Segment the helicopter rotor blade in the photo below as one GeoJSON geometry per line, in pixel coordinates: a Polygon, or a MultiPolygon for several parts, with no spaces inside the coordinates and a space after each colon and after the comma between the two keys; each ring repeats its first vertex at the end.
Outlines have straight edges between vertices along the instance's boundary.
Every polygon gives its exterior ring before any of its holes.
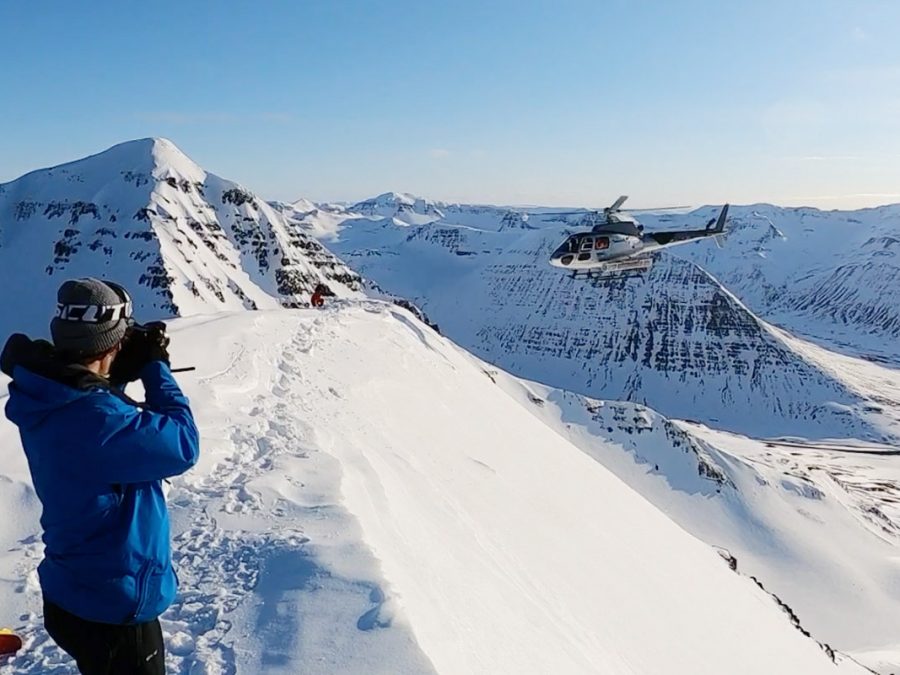
{"type": "Polygon", "coordinates": [[[546,211],[532,212],[534,211],[524,212],[524,214],[535,217],[546,216],[557,216],[580,215],[595,212],[588,209],[583,210],[557,211],[546,211]]]}
{"type": "Polygon", "coordinates": [[[675,205],[671,206],[649,207],[628,209],[631,213],[648,213],[672,211],[685,211],[693,209],[694,207],[690,205],[675,205]]]}
{"type": "Polygon", "coordinates": [[[609,207],[605,210],[608,212],[613,212],[618,211],[624,202],[628,199],[628,195],[622,195],[609,207]]]}

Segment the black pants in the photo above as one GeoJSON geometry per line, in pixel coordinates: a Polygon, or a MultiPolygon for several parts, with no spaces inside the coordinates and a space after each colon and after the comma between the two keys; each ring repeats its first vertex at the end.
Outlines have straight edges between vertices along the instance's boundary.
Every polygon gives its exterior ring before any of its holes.
{"type": "Polygon", "coordinates": [[[118,625],[92,622],[80,618],[44,599],[44,624],[48,633],[61,648],[74,658],[82,675],[165,675],[164,643],[159,620],[133,625],[118,625]]]}

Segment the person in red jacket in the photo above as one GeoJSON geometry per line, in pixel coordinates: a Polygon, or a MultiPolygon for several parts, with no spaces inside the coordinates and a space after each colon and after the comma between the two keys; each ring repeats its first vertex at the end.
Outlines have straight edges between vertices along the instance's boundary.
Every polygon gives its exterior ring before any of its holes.
{"type": "Polygon", "coordinates": [[[324,304],[324,298],[320,290],[321,284],[314,292],[311,297],[310,303],[312,307],[322,307],[324,304]]]}
{"type": "Polygon", "coordinates": [[[320,283],[316,287],[311,297],[310,303],[312,307],[322,307],[324,304],[324,297],[333,297],[336,295],[324,284],[320,283]]]}

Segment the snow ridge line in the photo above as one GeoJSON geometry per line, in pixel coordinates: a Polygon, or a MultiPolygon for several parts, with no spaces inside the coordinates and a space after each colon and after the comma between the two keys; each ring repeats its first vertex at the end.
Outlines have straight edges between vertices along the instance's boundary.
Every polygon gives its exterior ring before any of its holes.
{"type": "MultiPolygon", "coordinates": [[[[282,460],[305,463],[320,453],[309,441],[313,431],[295,417],[304,406],[290,396],[292,379],[300,373],[293,365],[296,350],[309,351],[308,331],[301,329],[281,351],[275,378],[265,386],[266,391],[253,397],[253,405],[227,429],[232,452],[224,457],[208,475],[193,481],[189,474],[172,500],[176,508],[186,510],[192,517],[190,525],[173,539],[173,557],[181,579],[181,590],[175,603],[162,617],[164,629],[170,634],[168,672],[178,675],[194,675],[199,672],[214,675],[236,675],[239,663],[234,646],[239,637],[232,634],[231,614],[239,610],[257,590],[269,562],[274,559],[311,557],[306,545],[311,541],[302,526],[297,526],[283,503],[268,506],[260,491],[253,486],[254,481],[274,471],[282,460]],[[227,527],[233,515],[236,523],[259,522],[259,531],[227,527]],[[216,504],[221,517],[213,515],[211,505],[216,504]]],[[[243,346],[226,371],[206,377],[206,383],[223,376],[239,360],[247,356],[243,346]]],[[[302,488],[303,483],[290,475],[286,481],[302,488]]],[[[329,506],[315,503],[310,510],[329,506]]]]}
{"type": "Polygon", "coordinates": [[[764,592],[771,597],[774,601],[787,615],[791,623],[801,634],[817,643],[828,656],[832,662],[838,665],[841,659],[850,660],[874,675],[879,675],[876,671],[870,669],[849,656],[832,648],[829,644],[818,640],[809,633],[803,626],[799,618],[792,608],[777,595],[766,589],[763,583],[754,575],[745,575],[739,571],[737,558],[726,549],[718,546],[712,545],[728,565],[730,569],[740,576],[745,576],[751,580],[764,592]]]}
{"type": "MultiPolygon", "coordinates": [[[[404,621],[394,624],[394,600],[386,594],[380,566],[365,543],[357,520],[341,503],[341,469],[338,460],[322,450],[316,436],[328,424],[311,402],[322,396],[342,397],[339,391],[304,375],[317,364],[308,357],[318,341],[331,339],[336,313],[327,311],[282,324],[289,337],[246,350],[243,357],[223,359],[232,365],[208,380],[196,379],[189,390],[202,431],[201,463],[186,474],[173,479],[168,498],[172,524],[172,556],[181,584],[175,603],[161,616],[167,651],[167,672],[171,675],[233,675],[267,671],[316,673],[355,672],[396,675],[398,664],[404,673],[432,673],[433,668],[404,621]]],[[[15,623],[26,644],[15,658],[0,664],[0,675],[71,675],[74,665],[43,630],[36,567],[42,556],[39,534],[21,540],[20,562],[15,572],[30,611],[15,623]]]]}
{"type": "Polygon", "coordinates": [[[182,581],[180,596],[162,618],[164,629],[170,634],[168,672],[177,675],[235,675],[239,672],[265,671],[274,664],[277,672],[377,672],[371,664],[391,661],[378,655],[379,651],[391,652],[391,642],[407,640],[403,629],[371,634],[391,625],[390,602],[382,590],[379,570],[368,549],[360,543],[354,517],[339,503],[340,469],[337,460],[319,448],[316,429],[306,420],[315,415],[307,397],[325,394],[304,377],[305,358],[313,349],[321,328],[334,316],[323,315],[298,327],[288,342],[248,357],[257,366],[262,359],[275,373],[248,405],[245,393],[240,414],[228,430],[231,453],[224,456],[209,474],[194,480],[189,473],[173,503],[191,518],[190,524],[175,536],[173,553],[182,581]],[[325,606],[331,633],[325,637],[316,632],[316,621],[307,622],[306,616],[325,606]],[[233,625],[253,625],[256,635],[236,635],[233,625]],[[360,633],[373,635],[362,649],[358,643],[360,633]]]}

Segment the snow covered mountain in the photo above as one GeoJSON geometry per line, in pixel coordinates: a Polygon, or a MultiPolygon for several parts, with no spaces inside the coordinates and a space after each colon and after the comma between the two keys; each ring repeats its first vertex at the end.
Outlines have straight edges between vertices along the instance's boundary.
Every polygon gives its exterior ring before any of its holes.
{"type": "MultiPolygon", "coordinates": [[[[813,338],[827,345],[850,348],[857,354],[900,361],[900,306],[893,298],[893,290],[900,279],[900,204],[849,212],[757,205],[732,208],[729,223],[728,245],[721,251],[707,245],[692,245],[677,249],[675,255],[695,262],[714,276],[755,313],[790,329],[793,333],[813,338]]],[[[435,204],[443,215],[440,223],[493,231],[589,226],[592,215],[583,209],[566,216],[545,215],[557,209],[535,207],[526,209],[478,205],[447,204],[406,197],[406,209],[413,209],[421,221],[437,222],[421,204],[435,204]]],[[[641,221],[649,230],[703,226],[718,208],[704,207],[688,212],[638,212],[641,221]]],[[[356,214],[391,218],[389,210],[350,210],[344,217],[356,214]]],[[[335,237],[341,223],[328,223],[330,237],[335,237]]],[[[307,228],[316,219],[306,218],[307,228]]]]}
{"type": "Polygon", "coordinates": [[[406,193],[389,192],[355,204],[348,208],[349,212],[369,216],[383,217],[392,219],[399,224],[416,225],[441,220],[444,216],[437,203],[406,193]]]}
{"type": "Polygon", "coordinates": [[[28,288],[28,300],[16,315],[0,317],[0,334],[15,330],[46,331],[48,308],[55,306],[55,291],[62,279],[99,274],[122,283],[134,293],[138,316],[153,318],[224,310],[305,306],[316,283],[325,282],[342,297],[358,292],[360,277],[341,263],[313,238],[288,225],[284,216],[240,185],[206,172],[166,139],[144,139],[124,143],[82,160],[33,172],[0,187],[0,279],[6,288],[28,288]]]}
{"type": "MultiPolygon", "coordinates": [[[[183,380],[201,426],[201,463],[171,486],[174,544],[182,591],[164,619],[170,673],[542,673],[815,675],[868,672],[853,661],[818,644],[793,626],[790,611],[741,572],[746,562],[740,553],[735,574],[728,559],[685,531],[592,456],[621,454],[626,417],[640,411],[650,442],[643,452],[687,442],[687,436],[637,408],[594,412],[597,424],[616,425],[611,440],[591,438],[589,454],[561,433],[554,409],[590,434],[590,424],[547,391],[531,390],[471,357],[397,307],[377,302],[339,301],[326,310],[247,312],[173,321],[173,358],[198,365],[198,373],[183,380]]],[[[37,504],[14,427],[0,422],[0,509],[15,517],[0,519],[0,621],[23,632],[27,646],[1,673],[61,675],[71,669],[40,627],[40,597],[33,569],[40,557],[37,504]]],[[[743,468],[683,480],[686,490],[739,481],[743,468]]],[[[725,460],[702,446],[714,466],[725,460]]],[[[732,513],[753,524],[753,514],[732,513]]]]}
{"type": "Polygon", "coordinates": [[[896,415],[879,404],[871,393],[851,388],[816,357],[812,346],[790,338],[758,317],[703,268],[674,254],[659,254],[654,268],[643,277],[615,278],[594,284],[572,279],[545,264],[549,253],[575,226],[560,223],[561,216],[522,216],[503,209],[484,207],[479,211],[457,207],[470,223],[465,225],[440,221],[417,226],[399,226],[393,219],[351,218],[342,223],[337,240],[330,244],[350,265],[388,291],[414,300],[439,324],[443,332],[484,359],[525,378],[597,398],[637,401],[675,418],[703,420],[717,427],[755,436],[855,437],[882,442],[900,437],[896,415]]]}
{"type": "MultiPolygon", "coordinates": [[[[810,208],[784,208],[763,204],[734,209],[730,220],[728,242],[723,251],[704,246],[688,246],[678,251],[679,255],[696,262],[711,273],[756,312],[796,333],[818,339],[825,344],[849,347],[855,353],[900,362],[900,305],[894,292],[900,282],[900,204],[849,212],[825,212],[810,208]]],[[[648,215],[641,219],[649,229],[671,227],[675,222],[699,226],[711,216],[713,209],[705,208],[684,216],[648,215]]]]}
{"type": "Polygon", "coordinates": [[[347,208],[341,205],[325,204],[316,204],[306,199],[301,199],[291,203],[277,202],[269,202],[270,206],[281,214],[291,226],[316,239],[327,242],[333,239],[342,222],[353,215],[347,208]]]}

